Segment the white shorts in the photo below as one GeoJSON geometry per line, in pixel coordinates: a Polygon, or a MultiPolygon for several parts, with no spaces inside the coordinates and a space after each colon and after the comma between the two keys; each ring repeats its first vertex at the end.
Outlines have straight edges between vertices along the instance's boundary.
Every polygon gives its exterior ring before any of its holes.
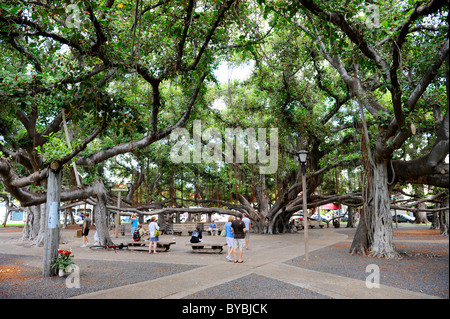
{"type": "Polygon", "coordinates": [[[228,246],[228,247],[233,248],[233,246],[234,238],[232,237],[226,237],[226,242],[228,246]]]}

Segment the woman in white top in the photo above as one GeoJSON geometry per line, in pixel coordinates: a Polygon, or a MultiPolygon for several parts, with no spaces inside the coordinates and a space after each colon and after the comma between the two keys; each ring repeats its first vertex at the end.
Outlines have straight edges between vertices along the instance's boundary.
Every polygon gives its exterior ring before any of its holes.
{"type": "Polygon", "coordinates": [[[153,254],[157,254],[156,250],[158,239],[160,238],[155,236],[155,230],[159,230],[159,226],[156,222],[156,217],[153,216],[149,225],[150,241],[149,249],[149,253],[151,253],[152,247],[153,245],[153,254]]]}

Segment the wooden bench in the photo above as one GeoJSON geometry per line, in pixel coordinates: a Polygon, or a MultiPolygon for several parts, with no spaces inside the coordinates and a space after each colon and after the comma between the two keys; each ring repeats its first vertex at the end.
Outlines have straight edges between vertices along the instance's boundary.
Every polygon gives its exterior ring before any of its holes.
{"type": "MultiPolygon", "coordinates": [[[[225,228],[225,222],[217,222],[216,224],[217,234],[220,236],[221,231],[225,228]]],[[[210,235],[212,235],[212,231],[210,225],[210,223],[203,223],[203,231],[209,234],[210,235]]]]}
{"type": "MultiPolygon", "coordinates": [[[[312,219],[308,219],[308,224],[309,228],[319,227],[322,228],[324,227],[326,221],[321,219],[320,221],[318,220],[312,219]]],[[[301,220],[297,226],[296,224],[297,230],[302,229],[304,228],[303,224],[303,220],[302,222],[301,220]]]]}
{"type": "Polygon", "coordinates": [[[225,243],[209,243],[201,242],[199,243],[189,243],[185,245],[187,246],[191,246],[193,250],[194,253],[221,253],[223,250],[223,246],[228,245],[225,243]]]}
{"type": "MultiPolygon", "coordinates": [[[[138,241],[134,242],[130,242],[127,244],[128,250],[144,251],[148,251],[149,249],[149,241],[138,241]]],[[[158,241],[156,251],[161,252],[165,252],[169,250],[170,249],[170,245],[177,243],[175,242],[164,242],[158,241]]]]}
{"type": "Polygon", "coordinates": [[[176,235],[192,235],[192,232],[196,229],[197,225],[194,223],[184,223],[186,224],[179,223],[181,224],[176,223],[178,224],[173,224],[172,229],[173,234],[176,235]]]}

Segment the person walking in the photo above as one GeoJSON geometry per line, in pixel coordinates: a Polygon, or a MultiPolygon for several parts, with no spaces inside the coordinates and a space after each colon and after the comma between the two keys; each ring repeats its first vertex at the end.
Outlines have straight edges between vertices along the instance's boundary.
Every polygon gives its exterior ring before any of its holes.
{"type": "Polygon", "coordinates": [[[91,224],[92,223],[90,218],[89,216],[91,215],[87,214],[85,218],[83,220],[82,231],[83,245],[80,247],[85,247],[89,245],[91,244],[88,241],[88,236],[91,224]]]}
{"type": "Polygon", "coordinates": [[[231,226],[232,231],[234,236],[233,245],[234,262],[237,263],[243,263],[244,261],[242,260],[243,250],[245,246],[245,232],[246,230],[244,222],[240,219],[242,219],[242,214],[238,214],[235,220],[232,221],[231,226]],[[238,248],[239,250],[239,256],[237,253],[238,248]]]}
{"type": "Polygon", "coordinates": [[[245,215],[244,216],[242,219],[243,223],[244,222],[246,230],[245,235],[246,248],[248,251],[249,239],[249,235],[251,228],[251,222],[249,218],[245,215]]]}
{"type": "Polygon", "coordinates": [[[154,215],[151,219],[151,221],[148,228],[149,229],[150,237],[149,253],[151,253],[152,248],[153,246],[153,254],[157,254],[156,250],[157,246],[157,242],[159,241],[159,237],[155,235],[155,231],[158,230],[159,230],[159,226],[156,221],[156,217],[154,215]]]}
{"type": "Polygon", "coordinates": [[[228,222],[225,225],[226,237],[226,241],[228,249],[228,253],[226,257],[227,260],[231,262],[233,261],[233,257],[231,255],[233,252],[233,247],[234,235],[231,228],[232,220],[233,222],[234,218],[235,217],[231,216],[228,218],[228,222]]]}

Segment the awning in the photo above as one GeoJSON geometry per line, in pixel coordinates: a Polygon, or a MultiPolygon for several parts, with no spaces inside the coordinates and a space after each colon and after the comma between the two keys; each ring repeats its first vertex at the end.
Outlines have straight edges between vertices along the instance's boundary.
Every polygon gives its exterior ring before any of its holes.
{"type": "Polygon", "coordinates": [[[326,204],[319,207],[320,209],[325,210],[335,210],[339,209],[339,206],[336,205],[332,203],[328,203],[330,204],[326,204]]]}

